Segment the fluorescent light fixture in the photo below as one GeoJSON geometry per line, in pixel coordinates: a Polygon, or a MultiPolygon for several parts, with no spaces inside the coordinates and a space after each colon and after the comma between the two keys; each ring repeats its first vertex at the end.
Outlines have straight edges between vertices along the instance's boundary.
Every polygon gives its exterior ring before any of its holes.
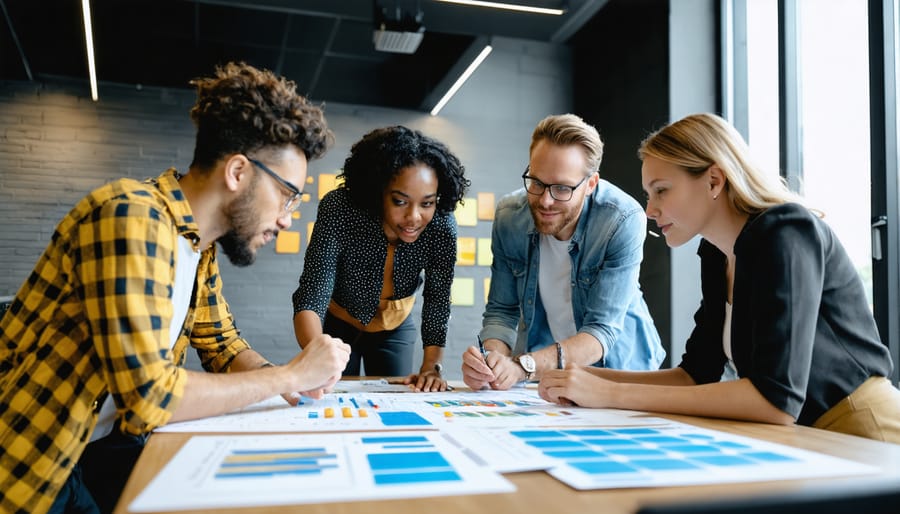
{"type": "Polygon", "coordinates": [[[565,9],[557,9],[534,7],[508,3],[476,0],[437,0],[442,2],[474,6],[509,10],[532,13],[554,15],[561,15],[565,13],[565,9]]]}
{"type": "Polygon", "coordinates": [[[92,101],[98,101],[98,94],[96,72],[92,32],[90,5],[90,0],[82,0],[82,5],[86,43],[86,49],[88,61],[92,101]]]}
{"type": "Polygon", "coordinates": [[[430,112],[431,116],[436,116],[445,105],[491,52],[492,50],[492,46],[487,44],[484,48],[460,76],[448,90],[446,94],[442,97],[430,112]]]}

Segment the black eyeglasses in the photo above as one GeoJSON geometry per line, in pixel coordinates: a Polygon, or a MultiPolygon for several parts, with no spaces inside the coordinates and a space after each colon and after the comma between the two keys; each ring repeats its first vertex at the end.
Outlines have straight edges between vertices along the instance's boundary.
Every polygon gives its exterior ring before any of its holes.
{"type": "Polygon", "coordinates": [[[304,193],[291,183],[283,179],[276,173],[261,162],[255,159],[249,158],[248,159],[251,163],[266,173],[282,186],[288,190],[291,194],[284,205],[284,209],[288,214],[293,212],[299,207],[304,193]]]}
{"type": "Polygon", "coordinates": [[[543,195],[545,190],[549,188],[551,198],[558,201],[569,201],[572,197],[575,189],[581,186],[590,175],[586,176],[574,186],[562,184],[546,184],[535,178],[528,176],[531,166],[527,166],[522,176],[526,191],[530,194],[538,196],[543,195]]]}

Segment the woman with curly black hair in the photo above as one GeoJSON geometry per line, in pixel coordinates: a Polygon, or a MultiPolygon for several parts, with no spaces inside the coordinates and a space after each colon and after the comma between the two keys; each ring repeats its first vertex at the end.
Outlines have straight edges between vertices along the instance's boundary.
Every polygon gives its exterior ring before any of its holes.
{"type": "Polygon", "coordinates": [[[464,176],[464,166],[444,144],[401,125],[373,130],[352,146],[341,175],[342,185],[322,198],[297,290],[293,293],[295,335],[301,347],[324,332],[351,345],[352,353],[343,375],[361,375],[361,364],[366,375],[402,376],[419,391],[444,391],[447,387],[440,366],[450,315],[450,292],[456,258],[457,230],[453,212],[471,183],[464,176]],[[424,270],[424,282],[421,332],[424,349],[423,361],[417,373],[411,373],[416,331],[411,315],[424,270]]]}

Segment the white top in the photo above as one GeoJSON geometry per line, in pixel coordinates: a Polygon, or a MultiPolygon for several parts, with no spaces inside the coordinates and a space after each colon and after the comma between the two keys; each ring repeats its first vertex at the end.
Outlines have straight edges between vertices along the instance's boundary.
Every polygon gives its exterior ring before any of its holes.
{"type": "Polygon", "coordinates": [[[738,378],[732,355],[731,340],[732,309],[732,305],[726,301],[725,306],[725,315],[722,339],[724,352],[727,358],[725,369],[721,378],[722,381],[733,380],[738,378]]]}
{"type": "Polygon", "coordinates": [[[572,285],[571,281],[572,267],[571,258],[568,251],[570,240],[560,241],[551,235],[541,234],[540,241],[539,292],[546,314],[551,334],[555,341],[560,341],[575,335],[577,331],[574,319],[572,300],[572,285]]]}
{"type": "MultiPolygon", "coordinates": [[[[169,345],[171,349],[177,340],[183,327],[190,303],[201,253],[194,250],[193,245],[187,238],[178,237],[178,254],[176,258],[175,279],[172,298],[173,308],[172,321],[169,328],[169,345]]],[[[103,438],[111,433],[116,421],[116,408],[111,396],[107,396],[98,414],[98,420],[89,442],[103,438]]]]}

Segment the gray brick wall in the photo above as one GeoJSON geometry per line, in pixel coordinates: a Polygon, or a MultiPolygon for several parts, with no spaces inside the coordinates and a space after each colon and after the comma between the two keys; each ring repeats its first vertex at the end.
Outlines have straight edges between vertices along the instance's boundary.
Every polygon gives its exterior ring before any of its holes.
{"type": "MultiPolygon", "coordinates": [[[[0,82],[0,263],[0,296],[15,294],[49,240],[57,221],[86,193],[104,183],[123,176],[139,178],[154,176],[171,166],[185,171],[192,157],[194,131],[187,113],[195,98],[191,90],[139,88],[101,84],[99,102],[91,102],[85,84],[0,82]]],[[[338,171],[352,143],[374,127],[402,123],[446,142],[465,164],[472,183],[471,193],[492,192],[499,196],[520,186],[519,176],[527,161],[531,130],[543,116],[572,110],[571,55],[566,47],[508,39],[494,39],[494,52],[438,117],[430,117],[427,113],[335,104],[325,105],[326,114],[337,138],[335,147],[321,160],[311,163],[310,176],[338,171]]],[[[263,354],[277,363],[290,359],[298,351],[292,330],[290,297],[302,268],[303,244],[300,255],[276,254],[272,245],[262,250],[255,266],[237,269],[222,259],[226,296],[244,336],[263,354]]],[[[458,267],[457,276],[475,278],[475,306],[453,308],[445,363],[451,378],[459,378],[460,356],[480,326],[483,303],[482,279],[489,276],[488,267],[458,267]]],[[[306,223],[315,217],[316,201],[301,205],[301,219],[292,227],[305,235],[306,223]]],[[[490,237],[490,222],[480,221],[477,227],[460,227],[460,236],[490,237]]],[[[413,314],[418,319],[419,304],[413,314]]],[[[198,367],[193,358],[188,365],[198,367]]]]}

